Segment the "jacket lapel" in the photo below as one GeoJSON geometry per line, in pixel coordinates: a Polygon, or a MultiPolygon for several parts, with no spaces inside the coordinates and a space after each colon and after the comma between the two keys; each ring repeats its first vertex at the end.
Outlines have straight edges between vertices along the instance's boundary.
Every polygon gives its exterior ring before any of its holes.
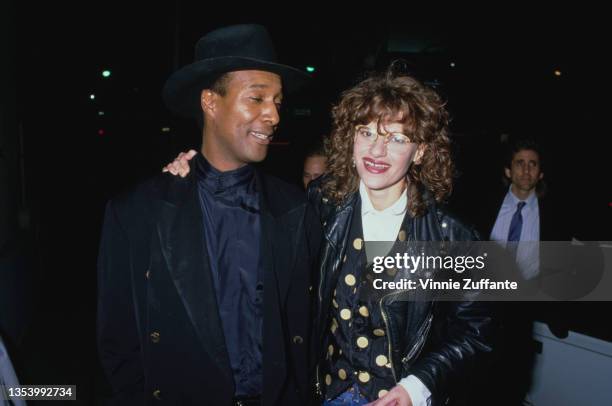
{"type": "Polygon", "coordinates": [[[233,381],[228,355],[219,314],[214,285],[202,230],[203,224],[195,176],[190,176],[184,179],[174,179],[170,182],[166,199],[161,202],[158,229],[162,253],[179,295],[201,341],[204,348],[218,365],[228,380],[233,381]]]}

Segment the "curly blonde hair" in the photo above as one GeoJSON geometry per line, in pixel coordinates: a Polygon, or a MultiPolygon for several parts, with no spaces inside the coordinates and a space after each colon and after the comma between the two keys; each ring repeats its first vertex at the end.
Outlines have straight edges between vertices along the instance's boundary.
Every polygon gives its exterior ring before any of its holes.
{"type": "Polygon", "coordinates": [[[325,147],[328,163],[328,175],[322,185],[323,194],[337,204],[358,190],[359,176],[352,163],[355,129],[356,125],[366,125],[374,121],[378,123],[398,122],[404,125],[404,131],[414,143],[421,144],[424,149],[420,162],[411,165],[406,176],[409,189],[409,202],[407,208],[411,216],[420,216],[426,212],[425,189],[438,203],[446,199],[452,190],[453,163],[451,157],[448,129],[449,116],[444,103],[437,93],[414,78],[404,74],[399,74],[390,69],[385,73],[371,76],[343,93],[337,105],[332,109],[333,128],[325,147]]]}

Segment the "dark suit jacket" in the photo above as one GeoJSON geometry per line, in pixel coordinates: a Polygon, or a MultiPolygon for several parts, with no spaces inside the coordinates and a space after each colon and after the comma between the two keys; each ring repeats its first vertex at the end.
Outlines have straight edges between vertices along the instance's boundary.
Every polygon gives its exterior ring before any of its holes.
{"type": "MultiPolygon", "coordinates": [[[[574,229],[572,222],[572,218],[576,213],[569,212],[564,202],[548,195],[538,199],[540,223],[540,241],[567,241],[571,240],[574,229]]],[[[477,228],[483,239],[488,240],[496,220],[500,209],[508,189],[506,187],[502,192],[485,195],[478,198],[481,199],[478,213],[474,215],[477,228]]]]}
{"type": "MultiPolygon", "coordinates": [[[[102,364],[113,389],[115,404],[228,405],[232,402],[234,386],[202,231],[202,216],[193,169],[186,179],[163,174],[141,185],[131,192],[109,202],[107,206],[99,256],[98,343],[102,364]]],[[[257,172],[257,182],[261,195],[262,255],[264,266],[263,405],[306,405],[311,395],[311,361],[310,354],[311,268],[318,252],[320,228],[301,191],[277,179],[257,172]]]]}

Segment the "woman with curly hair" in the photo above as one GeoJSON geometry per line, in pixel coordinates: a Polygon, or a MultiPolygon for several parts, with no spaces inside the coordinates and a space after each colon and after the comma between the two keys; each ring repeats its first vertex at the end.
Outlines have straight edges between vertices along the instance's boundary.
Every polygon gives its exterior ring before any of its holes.
{"type": "MultiPolygon", "coordinates": [[[[428,405],[445,404],[459,375],[477,352],[491,350],[486,338],[490,318],[482,305],[474,302],[440,303],[403,300],[401,295],[393,293],[374,294],[371,287],[372,274],[364,241],[444,241],[477,240],[475,233],[443,210],[440,205],[451,192],[453,168],[448,133],[448,114],[441,99],[435,92],[412,77],[389,70],[383,74],[369,77],[343,93],[338,104],[333,109],[333,130],[326,144],[328,167],[326,175],[309,186],[309,199],[317,208],[324,227],[324,245],[321,253],[318,298],[317,341],[322,343],[317,371],[319,392],[324,396],[323,405],[361,405],[371,401],[375,405],[428,405]]],[[[401,275],[393,267],[386,272],[392,281],[401,275]]]]}
{"type": "MultiPolygon", "coordinates": [[[[491,319],[487,310],[481,303],[467,301],[436,303],[432,300],[406,300],[402,293],[372,292],[372,274],[365,243],[373,241],[396,241],[394,247],[421,241],[470,241],[478,239],[474,231],[443,210],[441,205],[451,192],[453,168],[448,133],[448,114],[440,96],[411,76],[396,73],[391,69],[383,74],[369,77],[343,93],[333,112],[333,130],[325,145],[328,162],[327,174],[309,183],[307,196],[321,219],[324,235],[319,264],[319,281],[316,292],[318,306],[314,329],[317,359],[317,391],[326,406],[371,404],[378,406],[390,405],[411,406],[448,404],[452,391],[477,353],[490,351],[488,340],[491,319]]],[[[187,156],[183,155],[165,169],[182,175],[188,171],[187,156]]],[[[386,272],[387,279],[398,280],[403,273],[391,267],[386,272]]]]}

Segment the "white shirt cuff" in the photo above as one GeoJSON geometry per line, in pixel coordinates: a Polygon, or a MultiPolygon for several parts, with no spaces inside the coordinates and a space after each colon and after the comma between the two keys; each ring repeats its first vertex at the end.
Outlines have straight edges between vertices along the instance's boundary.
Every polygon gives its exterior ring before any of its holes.
{"type": "Polygon", "coordinates": [[[408,393],[412,401],[413,406],[431,406],[431,393],[427,387],[414,375],[410,375],[405,378],[401,379],[398,384],[402,386],[408,393]]]}

